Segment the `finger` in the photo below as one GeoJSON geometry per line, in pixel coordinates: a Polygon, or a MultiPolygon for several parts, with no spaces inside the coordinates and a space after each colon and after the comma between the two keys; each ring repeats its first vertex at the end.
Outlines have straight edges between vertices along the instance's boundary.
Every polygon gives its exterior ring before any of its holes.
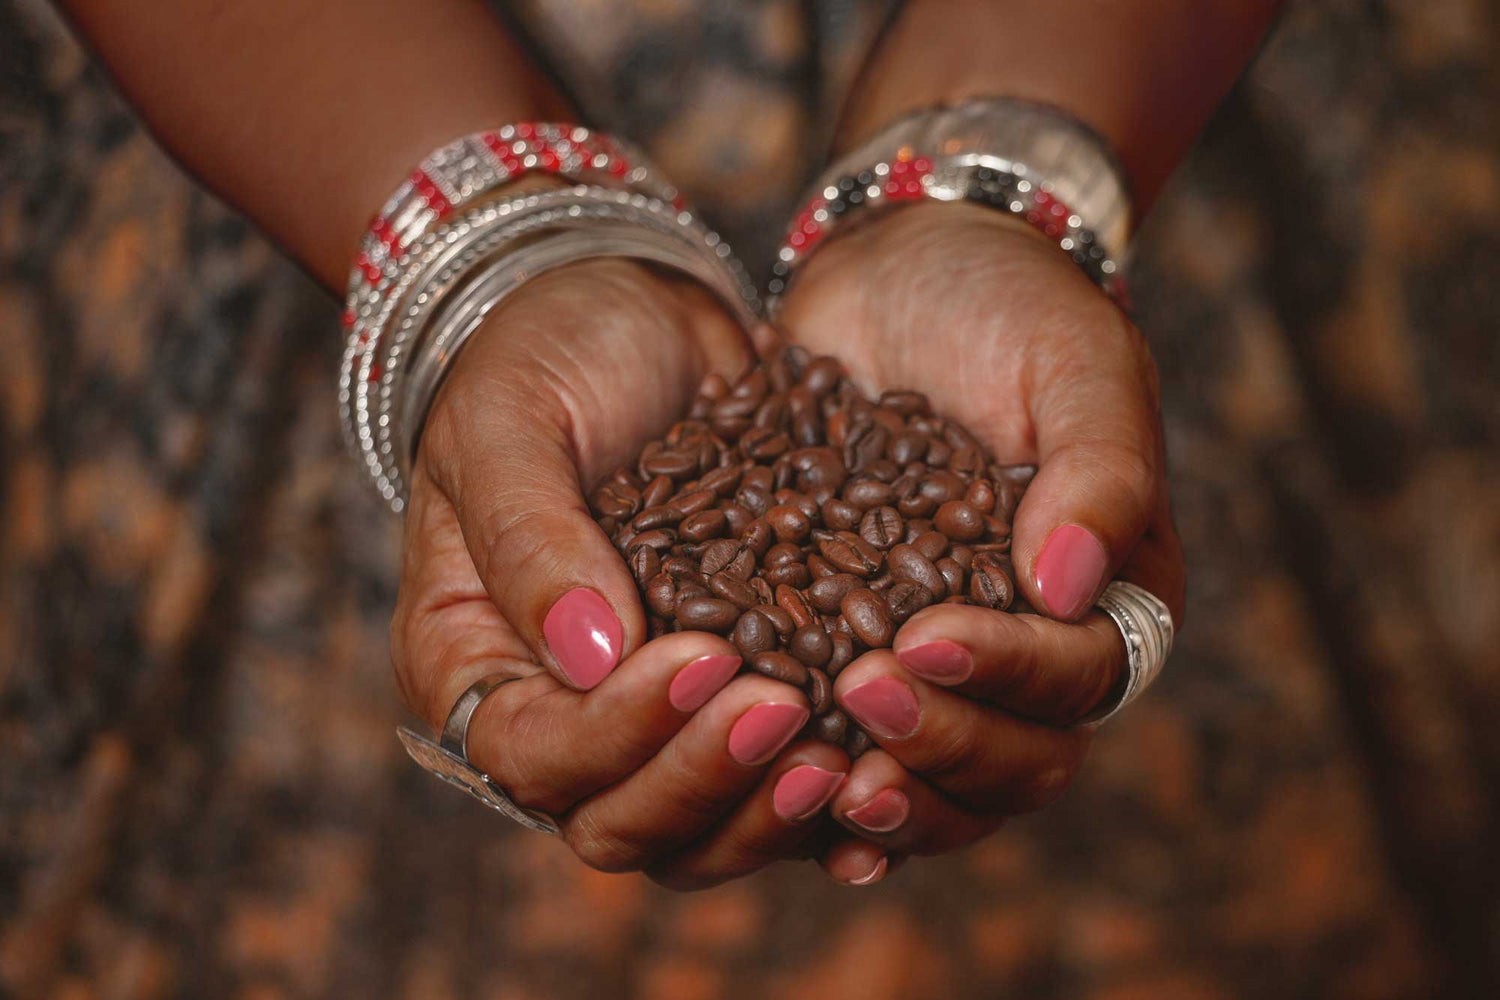
{"type": "Polygon", "coordinates": [[[422,434],[419,458],[452,502],[478,575],[496,606],[540,661],[567,685],[582,691],[596,686],[645,636],[645,622],[636,586],[610,540],[591,517],[579,481],[592,484],[677,417],[710,363],[664,315],[672,310],[647,295],[630,265],[591,265],[593,303],[588,321],[558,325],[555,316],[575,312],[577,281],[556,281],[564,271],[541,277],[494,314],[465,351],[435,403],[422,434]],[[621,375],[649,372],[650,385],[621,375]]]}
{"type": "Polygon", "coordinates": [[[773,862],[795,856],[798,848],[808,840],[827,805],[844,782],[850,766],[844,751],[822,741],[802,740],[783,750],[753,792],[717,826],[687,848],[646,871],[652,879],[667,887],[682,890],[704,888],[753,873],[773,862]]]}
{"type": "Polygon", "coordinates": [[[391,654],[398,687],[406,704],[435,730],[440,730],[457,699],[473,683],[489,675],[523,676],[544,671],[531,661],[531,652],[500,615],[476,574],[451,505],[418,468],[414,473],[406,515],[400,587],[391,625],[391,654]]]}
{"type": "Polygon", "coordinates": [[[798,689],[759,675],[741,675],[706,703],[675,737],[636,772],[582,802],[562,820],[564,837],[585,862],[603,871],[638,870],[675,852],[717,824],[761,779],[773,759],[789,743],[810,717],[805,696],[798,689]]]}
{"type": "Polygon", "coordinates": [[[741,660],[729,642],[707,633],[683,632],[664,636],[645,644],[591,692],[583,693],[559,685],[550,675],[540,674],[502,686],[482,701],[471,719],[468,740],[469,758],[510,793],[517,803],[552,814],[565,812],[581,800],[641,768],[677,735],[695,712],[733,678],[741,660]]]}
{"type": "Polygon", "coordinates": [[[892,851],[924,855],[943,854],[988,835],[1001,825],[1002,817],[977,815],[959,805],[900,764],[889,753],[877,749],[866,752],[856,762],[828,808],[830,814],[855,835],[892,851]]]}
{"type": "Polygon", "coordinates": [[[1097,611],[1074,625],[1034,615],[1005,613],[986,608],[960,605],[936,605],[919,611],[896,633],[893,650],[902,666],[923,680],[984,701],[1022,717],[1058,726],[1071,724],[1084,717],[1112,692],[1125,668],[1126,648],[1115,623],[1097,611]]]}
{"type": "Polygon", "coordinates": [[[1050,803],[1065,789],[1086,753],[1091,733],[1084,728],[1060,729],[1030,723],[949,690],[927,683],[904,669],[891,652],[882,650],[865,654],[843,670],[835,682],[835,699],[883,749],[904,766],[972,810],[987,815],[1006,815],[1034,810],[1050,803]]]}
{"type": "Polygon", "coordinates": [[[876,884],[896,871],[904,861],[904,855],[888,852],[884,847],[858,837],[850,836],[835,841],[818,859],[819,864],[830,878],[841,884],[852,886],[867,886],[876,884]]]}
{"type": "Polygon", "coordinates": [[[1014,515],[1013,542],[1019,585],[1032,605],[1055,618],[1074,622],[1087,611],[1110,576],[1125,560],[1147,528],[1163,486],[1164,467],[1154,368],[1139,334],[1118,311],[1100,305],[1099,321],[1117,327],[1091,339],[1087,362],[1057,362],[1041,376],[1031,398],[1040,464],[1014,515]]]}

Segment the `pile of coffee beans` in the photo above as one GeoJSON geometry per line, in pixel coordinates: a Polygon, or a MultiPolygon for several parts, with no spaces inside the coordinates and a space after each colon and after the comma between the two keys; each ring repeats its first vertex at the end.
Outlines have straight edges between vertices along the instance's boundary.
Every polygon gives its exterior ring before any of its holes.
{"type": "Polygon", "coordinates": [[[710,377],[685,420],[642,450],[634,469],[620,469],[589,497],[597,520],[625,558],[643,593],[651,638],[678,629],[724,634],[740,651],[748,668],[803,688],[813,707],[808,733],[859,755],[872,744],[832,701],[832,679],[863,651],[890,647],[897,628],[920,609],[937,602],[964,603],[1019,612],[1010,551],[1011,518],[1035,467],[993,465],[975,437],[960,424],[934,414],[925,395],[891,390],[872,401],[857,390],[838,361],[790,348],[755,367],[733,385],[710,377]]]}

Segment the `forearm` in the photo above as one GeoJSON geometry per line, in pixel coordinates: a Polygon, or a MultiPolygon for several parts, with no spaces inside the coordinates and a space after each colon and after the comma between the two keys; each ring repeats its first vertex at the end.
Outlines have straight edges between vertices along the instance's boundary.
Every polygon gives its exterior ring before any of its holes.
{"type": "Polygon", "coordinates": [[[332,0],[310,4],[300,0],[154,0],[146,5],[126,0],[58,0],[162,144],[205,185],[245,212],[329,289],[340,289],[360,234],[374,211],[425,153],[460,134],[512,120],[566,115],[565,104],[535,70],[482,0],[332,0]]]}
{"type": "Polygon", "coordinates": [[[925,106],[977,96],[1012,96],[1061,106],[1102,134],[1117,149],[1130,182],[1137,211],[1144,214],[1166,179],[1257,48],[1280,0],[1239,0],[1230,4],[1197,0],[1126,0],[1059,3],[1054,0],[909,0],[867,64],[840,126],[838,147],[846,149],[902,113],[925,106]]]}

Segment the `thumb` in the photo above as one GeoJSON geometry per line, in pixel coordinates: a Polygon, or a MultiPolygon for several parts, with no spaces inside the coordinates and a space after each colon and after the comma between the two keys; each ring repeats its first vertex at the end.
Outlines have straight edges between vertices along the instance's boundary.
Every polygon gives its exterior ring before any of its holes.
{"type": "Polygon", "coordinates": [[[1067,622],[1081,618],[1132,551],[1146,530],[1163,486],[1164,462],[1154,369],[1137,332],[1129,330],[1135,358],[1096,359],[1084,367],[1067,365],[1032,397],[1040,467],[1018,506],[1013,523],[1013,555],[1020,587],[1033,607],[1067,622]]]}

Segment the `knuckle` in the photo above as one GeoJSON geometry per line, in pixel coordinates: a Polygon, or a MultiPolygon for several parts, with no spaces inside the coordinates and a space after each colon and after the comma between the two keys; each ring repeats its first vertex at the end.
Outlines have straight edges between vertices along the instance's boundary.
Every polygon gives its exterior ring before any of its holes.
{"type": "Polygon", "coordinates": [[[596,870],[609,873],[636,871],[644,867],[646,859],[640,849],[615,832],[604,827],[588,812],[576,816],[563,827],[565,841],[583,863],[596,870]]]}

